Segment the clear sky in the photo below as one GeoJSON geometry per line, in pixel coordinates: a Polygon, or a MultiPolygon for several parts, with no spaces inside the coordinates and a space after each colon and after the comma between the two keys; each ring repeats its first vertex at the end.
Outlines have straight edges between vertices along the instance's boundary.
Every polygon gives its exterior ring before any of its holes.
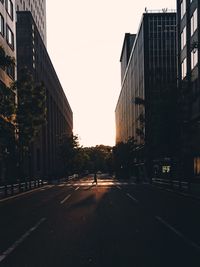
{"type": "Polygon", "coordinates": [[[176,0],[75,0],[59,0],[55,2],[54,0],[47,0],[47,48],[58,76],[65,92],[73,112],[74,126],[74,134],[78,135],[82,146],[93,146],[101,144],[113,146],[115,143],[115,109],[120,91],[120,64],[119,60],[125,32],[137,33],[142,14],[146,7],[151,10],[155,10],[164,8],[175,9],[176,5],[176,0]]]}

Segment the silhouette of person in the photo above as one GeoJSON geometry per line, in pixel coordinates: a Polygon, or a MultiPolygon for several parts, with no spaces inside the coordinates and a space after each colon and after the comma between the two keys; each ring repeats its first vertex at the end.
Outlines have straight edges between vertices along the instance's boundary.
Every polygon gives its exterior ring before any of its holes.
{"type": "Polygon", "coordinates": [[[95,171],[94,175],[94,179],[92,183],[92,184],[95,183],[96,183],[97,186],[97,175],[95,171]]]}

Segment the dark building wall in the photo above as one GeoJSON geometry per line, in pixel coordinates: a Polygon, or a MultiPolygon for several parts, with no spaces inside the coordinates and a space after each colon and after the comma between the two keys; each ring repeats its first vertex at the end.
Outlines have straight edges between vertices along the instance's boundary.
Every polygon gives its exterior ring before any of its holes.
{"type": "Polygon", "coordinates": [[[46,39],[46,0],[24,0],[15,0],[15,3],[16,11],[29,11],[31,12],[38,29],[39,32],[42,39],[46,46],[47,37],[46,39]]]}
{"type": "Polygon", "coordinates": [[[73,116],[72,111],[55,71],[47,52],[30,12],[17,12],[17,48],[18,70],[18,76],[20,79],[20,71],[25,65],[32,73],[36,82],[43,82],[46,89],[47,124],[43,127],[39,136],[32,146],[32,172],[34,175],[46,177],[52,177],[57,175],[60,168],[60,161],[58,155],[58,148],[60,140],[63,136],[72,134],[73,124],[73,116]]]}
{"type": "Polygon", "coordinates": [[[150,151],[152,157],[155,152],[155,157],[171,157],[177,140],[176,115],[176,107],[177,93],[176,84],[177,76],[176,51],[176,13],[158,13],[156,14],[144,14],[144,52],[145,54],[144,59],[145,99],[145,142],[150,151]]]}
{"type": "Polygon", "coordinates": [[[180,108],[179,112],[180,114],[179,119],[181,127],[181,147],[180,152],[182,156],[180,159],[182,166],[183,172],[190,177],[195,176],[200,176],[200,126],[199,122],[200,120],[200,80],[199,76],[200,68],[199,41],[200,43],[200,1],[196,0],[179,0],[177,3],[177,21],[178,29],[177,33],[178,47],[178,86],[179,104],[180,108]]]}
{"type": "Polygon", "coordinates": [[[134,137],[138,145],[145,145],[146,157],[151,159],[172,158],[175,152],[175,146],[177,139],[176,116],[177,85],[176,40],[176,13],[144,13],[140,25],[132,50],[129,61],[123,81],[121,90],[116,109],[116,142],[126,142],[129,137],[134,137]],[[138,104],[136,99],[144,100],[143,104],[138,104]]]}

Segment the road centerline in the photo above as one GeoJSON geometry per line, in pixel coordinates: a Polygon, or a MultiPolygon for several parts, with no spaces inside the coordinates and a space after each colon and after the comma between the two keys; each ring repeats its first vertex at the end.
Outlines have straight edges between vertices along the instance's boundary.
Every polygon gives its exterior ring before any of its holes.
{"type": "Polygon", "coordinates": [[[23,235],[9,248],[1,254],[0,255],[0,262],[1,262],[11,254],[25,239],[31,235],[31,233],[35,231],[46,219],[47,218],[43,218],[39,220],[37,224],[36,224],[31,228],[23,235]]]}
{"type": "Polygon", "coordinates": [[[68,200],[71,196],[71,194],[68,195],[68,196],[63,199],[60,203],[61,204],[62,204],[68,200]]]}
{"type": "Polygon", "coordinates": [[[76,191],[81,187],[77,187],[76,189],[75,187],[75,191],[76,191]]]}

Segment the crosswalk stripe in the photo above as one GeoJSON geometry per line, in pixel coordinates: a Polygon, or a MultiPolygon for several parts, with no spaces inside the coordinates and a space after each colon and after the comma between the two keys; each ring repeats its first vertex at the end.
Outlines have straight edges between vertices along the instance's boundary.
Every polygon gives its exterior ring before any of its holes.
{"type": "MultiPolygon", "coordinates": [[[[129,185],[135,185],[135,183],[133,182],[124,182],[109,180],[98,180],[98,186],[121,186],[126,185],[124,186],[129,185]]],[[[93,180],[87,180],[85,181],[78,181],[80,182],[74,181],[75,182],[70,181],[69,183],[66,183],[63,185],[68,187],[71,186],[75,187],[84,186],[88,186],[92,185],[93,180]]]]}

